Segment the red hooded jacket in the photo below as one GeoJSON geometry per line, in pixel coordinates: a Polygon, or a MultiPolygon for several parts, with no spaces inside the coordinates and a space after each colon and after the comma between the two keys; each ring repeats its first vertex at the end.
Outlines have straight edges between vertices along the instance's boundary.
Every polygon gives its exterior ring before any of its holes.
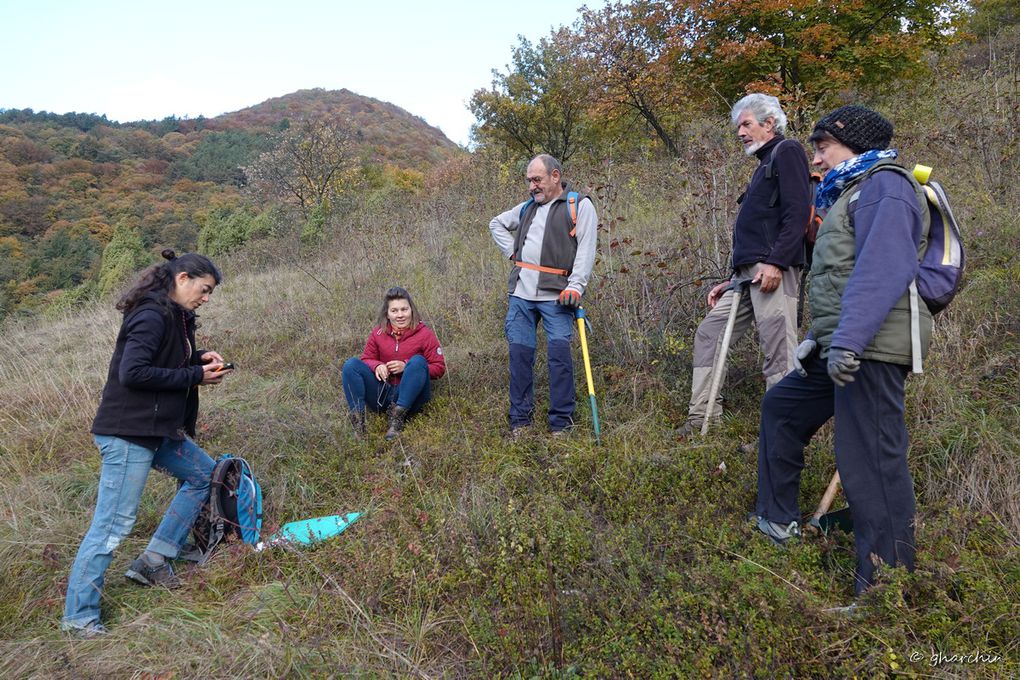
{"type": "MultiPolygon", "coordinates": [[[[421,321],[415,328],[406,330],[396,335],[388,322],[385,327],[376,327],[370,334],[360,358],[373,372],[379,365],[395,360],[406,362],[416,355],[421,355],[426,359],[430,379],[434,380],[444,376],[446,369],[445,359],[439,340],[431,329],[421,321]]],[[[402,373],[389,376],[388,383],[394,385],[399,384],[402,373]]]]}

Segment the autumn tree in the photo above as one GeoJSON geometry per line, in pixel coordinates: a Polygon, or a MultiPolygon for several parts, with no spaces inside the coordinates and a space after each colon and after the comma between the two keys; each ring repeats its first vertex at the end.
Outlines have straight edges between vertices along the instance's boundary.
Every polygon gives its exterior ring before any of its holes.
{"type": "Polygon", "coordinates": [[[306,218],[314,209],[330,212],[341,197],[356,185],[360,174],[360,167],[350,122],[345,118],[326,117],[305,121],[289,128],[278,136],[273,149],[260,155],[255,162],[244,169],[246,180],[251,190],[259,200],[265,202],[280,201],[297,206],[306,218]]]}
{"type": "Polygon", "coordinates": [[[116,225],[112,238],[103,250],[99,278],[99,292],[104,295],[117,291],[123,283],[145,266],[150,260],[137,230],[122,221],[116,225]]]}
{"type": "MultiPolygon", "coordinates": [[[[924,73],[927,51],[952,42],[956,22],[967,5],[961,0],[738,0],[635,0],[611,3],[599,9],[584,8],[573,30],[562,29],[535,47],[522,40],[509,73],[499,76],[491,89],[477,92],[472,102],[480,136],[528,151],[534,149],[539,120],[552,130],[557,123],[548,123],[550,112],[562,129],[572,120],[552,106],[542,110],[539,103],[556,100],[547,94],[540,76],[551,55],[558,58],[585,107],[581,118],[591,130],[638,121],[671,155],[682,156],[690,118],[707,110],[722,112],[749,90],[776,93],[793,112],[802,116],[835,99],[838,92],[875,92],[906,76],[924,73]]],[[[983,0],[997,9],[1012,0],[983,0]]]]}
{"type": "Polygon", "coordinates": [[[691,46],[697,37],[697,18],[693,8],[681,3],[662,0],[638,0],[634,2],[610,4],[600,10],[585,8],[579,21],[581,57],[593,92],[597,93],[593,101],[595,112],[602,118],[614,119],[623,116],[633,116],[644,122],[672,155],[680,154],[676,139],[693,95],[687,88],[687,71],[689,67],[691,46]]]}
{"type": "Polygon", "coordinates": [[[876,91],[905,76],[923,73],[926,51],[951,42],[954,22],[965,6],[957,0],[880,0],[872,3],[859,0],[832,0],[822,3],[815,0],[707,0],[696,7],[702,34],[693,45],[692,75],[702,88],[711,88],[728,102],[751,90],[771,92],[798,109],[813,108],[841,90],[876,91]]]}
{"type": "Polygon", "coordinates": [[[528,156],[548,153],[564,161],[570,158],[581,146],[590,142],[592,134],[587,108],[590,103],[586,83],[579,73],[576,59],[577,37],[566,28],[561,28],[533,44],[523,37],[513,51],[512,64],[505,73],[494,70],[491,89],[477,89],[468,105],[479,122],[472,131],[477,141],[502,145],[528,156]]]}

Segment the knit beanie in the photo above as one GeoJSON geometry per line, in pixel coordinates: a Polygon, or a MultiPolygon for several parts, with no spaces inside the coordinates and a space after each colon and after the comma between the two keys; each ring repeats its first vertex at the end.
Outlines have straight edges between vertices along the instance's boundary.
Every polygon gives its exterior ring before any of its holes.
{"type": "Polygon", "coordinates": [[[825,116],[816,123],[814,130],[826,132],[853,151],[859,154],[872,149],[883,150],[889,147],[893,134],[893,124],[877,112],[859,105],[847,105],[839,108],[825,116]]]}

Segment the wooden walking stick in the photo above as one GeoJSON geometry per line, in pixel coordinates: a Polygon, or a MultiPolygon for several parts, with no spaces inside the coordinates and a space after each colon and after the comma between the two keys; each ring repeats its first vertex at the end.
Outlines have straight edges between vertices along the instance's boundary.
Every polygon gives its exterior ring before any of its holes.
{"type": "Polygon", "coordinates": [[[748,283],[747,279],[733,280],[727,288],[733,291],[731,306],[719,349],[715,357],[706,412],[701,431],[702,437],[707,433],[715,403],[721,384],[730,342],[743,291],[748,283]]]}

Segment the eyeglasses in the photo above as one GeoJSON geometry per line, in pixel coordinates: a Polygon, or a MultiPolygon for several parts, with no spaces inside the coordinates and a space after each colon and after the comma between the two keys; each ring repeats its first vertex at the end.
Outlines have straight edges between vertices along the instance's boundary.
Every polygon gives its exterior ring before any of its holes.
{"type": "Polygon", "coordinates": [[[526,177],[528,185],[535,184],[540,184],[547,178],[543,176],[538,176],[534,177],[526,177]]]}

